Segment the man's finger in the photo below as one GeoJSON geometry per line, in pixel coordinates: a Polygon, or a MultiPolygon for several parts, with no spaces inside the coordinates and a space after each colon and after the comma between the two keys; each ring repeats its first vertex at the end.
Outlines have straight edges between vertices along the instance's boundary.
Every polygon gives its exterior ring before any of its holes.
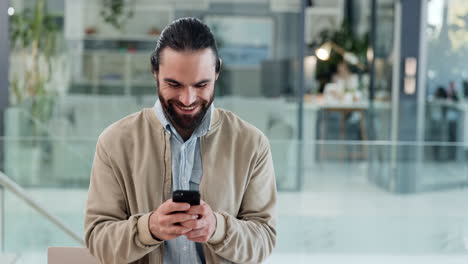
{"type": "Polygon", "coordinates": [[[190,208],[190,204],[186,203],[176,203],[172,201],[172,199],[171,199],[169,200],[168,200],[160,206],[160,210],[161,214],[167,215],[168,214],[179,211],[186,211],[190,208]]]}
{"type": "Polygon", "coordinates": [[[178,236],[181,235],[185,234],[193,230],[191,229],[183,226],[179,226],[173,225],[165,230],[169,234],[178,236]]]}
{"type": "Polygon", "coordinates": [[[195,220],[190,220],[183,222],[181,222],[182,225],[188,228],[195,229],[199,229],[204,228],[207,224],[206,220],[204,217],[203,219],[195,220]]]}
{"type": "Polygon", "coordinates": [[[189,214],[198,215],[202,215],[202,216],[207,214],[208,212],[208,207],[205,205],[200,205],[196,206],[191,206],[189,210],[185,213],[189,214]]]}
{"type": "Polygon", "coordinates": [[[193,220],[197,218],[197,217],[198,216],[184,213],[177,213],[175,214],[170,214],[163,217],[168,218],[163,220],[165,220],[167,224],[171,224],[185,222],[189,220],[193,220]]]}

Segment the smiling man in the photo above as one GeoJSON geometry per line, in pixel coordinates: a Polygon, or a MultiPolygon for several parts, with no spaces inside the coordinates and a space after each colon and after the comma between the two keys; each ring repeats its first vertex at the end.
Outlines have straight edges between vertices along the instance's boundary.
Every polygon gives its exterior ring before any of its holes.
{"type": "Polygon", "coordinates": [[[103,263],[261,263],[271,254],[276,242],[275,218],[276,192],[274,172],[268,140],[261,132],[232,113],[213,106],[215,83],[220,73],[221,63],[214,38],[209,28],[196,18],[183,18],[173,22],[163,30],[151,59],[152,72],[158,87],[158,100],[153,108],[144,109],[113,124],[99,136],[92,171],[85,216],[85,240],[90,252],[103,263]],[[172,202],[171,193],[176,190],[191,190],[200,191],[201,197],[200,205],[172,202]]]}

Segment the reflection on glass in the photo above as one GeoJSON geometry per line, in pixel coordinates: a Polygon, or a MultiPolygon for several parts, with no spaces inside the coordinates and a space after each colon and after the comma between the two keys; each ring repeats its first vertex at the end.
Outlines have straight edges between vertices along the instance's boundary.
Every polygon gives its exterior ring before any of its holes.
{"type": "MultiPolygon", "coordinates": [[[[427,70],[425,74],[426,82],[426,116],[425,139],[429,141],[446,142],[452,143],[457,142],[465,142],[466,110],[466,102],[468,73],[465,66],[465,59],[468,55],[468,42],[464,33],[467,29],[466,19],[468,12],[465,1],[453,1],[437,0],[428,3],[428,11],[426,37],[427,41],[427,70]]],[[[435,161],[451,161],[456,167],[459,162],[464,162],[463,151],[452,146],[442,147],[434,147],[425,151],[425,159],[435,161]]]]}

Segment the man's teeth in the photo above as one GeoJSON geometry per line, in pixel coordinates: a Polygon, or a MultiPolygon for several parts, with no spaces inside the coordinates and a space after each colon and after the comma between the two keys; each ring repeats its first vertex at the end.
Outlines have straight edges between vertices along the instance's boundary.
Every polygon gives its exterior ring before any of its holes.
{"type": "Polygon", "coordinates": [[[196,106],[188,107],[179,106],[179,108],[181,108],[183,110],[189,111],[195,109],[196,106]]]}

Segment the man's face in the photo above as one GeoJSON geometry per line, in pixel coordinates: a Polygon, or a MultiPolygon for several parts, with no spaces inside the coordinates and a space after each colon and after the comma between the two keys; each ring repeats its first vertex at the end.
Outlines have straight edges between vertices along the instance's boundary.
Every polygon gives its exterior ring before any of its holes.
{"type": "Polygon", "coordinates": [[[158,83],[158,95],[166,115],[173,125],[178,129],[189,131],[193,131],[200,123],[214,99],[214,85],[218,75],[215,71],[215,57],[211,49],[207,48],[199,51],[185,51],[179,52],[169,48],[165,48],[161,53],[159,71],[155,76],[158,83]]]}

